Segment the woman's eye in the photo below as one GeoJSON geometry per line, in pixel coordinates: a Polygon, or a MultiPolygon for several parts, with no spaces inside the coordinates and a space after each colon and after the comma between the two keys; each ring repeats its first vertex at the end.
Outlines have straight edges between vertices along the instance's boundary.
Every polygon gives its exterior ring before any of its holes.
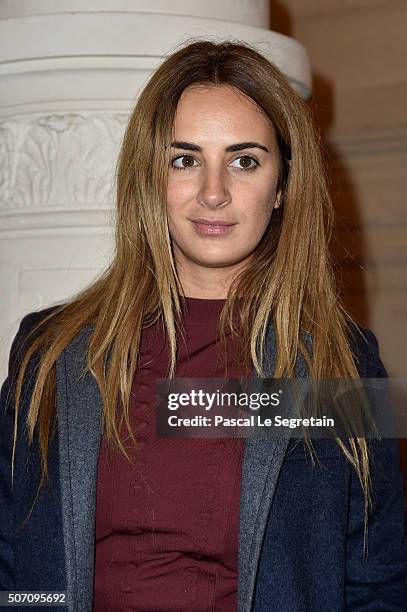
{"type": "MultiPolygon", "coordinates": [[[[171,164],[174,169],[179,170],[186,170],[194,167],[194,161],[196,161],[192,156],[184,154],[176,157],[172,159],[171,164]]],[[[245,156],[240,156],[233,161],[232,163],[239,162],[239,166],[232,166],[244,171],[250,171],[255,170],[256,167],[260,165],[258,161],[252,157],[247,155],[243,155],[245,156]]]]}
{"type": "Polygon", "coordinates": [[[189,155],[180,155],[180,156],[173,158],[171,164],[174,169],[179,170],[185,170],[189,168],[193,167],[193,162],[195,161],[193,157],[189,155]],[[184,164],[182,160],[187,160],[187,164],[184,164]],[[177,166],[175,162],[180,162],[177,166]]]}
{"type": "Polygon", "coordinates": [[[239,162],[244,159],[244,163],[243,165],[239,164],[238,168],[242,170],[250,171],[255,169],[259,164],[260,166],[259,162],[252,157],[251,156],[243,155],[245,156],[240,156],[233,161],[235,162],[239,162]],[[254,162],[252,166],[251,162],[254,162]]]}

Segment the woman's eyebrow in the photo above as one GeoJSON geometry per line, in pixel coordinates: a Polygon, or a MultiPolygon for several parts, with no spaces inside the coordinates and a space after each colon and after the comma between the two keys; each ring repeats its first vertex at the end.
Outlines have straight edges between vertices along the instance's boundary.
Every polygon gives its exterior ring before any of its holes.
{"type": "MultiPolygon", "coordinates": [[[[243,142],[230,145],[225,148],[225,152],[233,152],[249,148],[259,148],[269,153],[269,149],[265,146],[259,143],[255,142],[243,142]]],[[[189,142],[181,141],[173,141],[170,146],[176,148],[199,152],[203,151],[202,147],[189,142]]]]}

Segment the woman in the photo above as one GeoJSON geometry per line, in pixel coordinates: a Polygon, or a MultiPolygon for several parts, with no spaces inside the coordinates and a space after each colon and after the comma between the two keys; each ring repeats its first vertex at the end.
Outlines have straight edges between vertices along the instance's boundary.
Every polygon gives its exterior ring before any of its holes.
{"type": "Polygon", "coordinates": [[[8,378],[2,388],[1,486],[2,490],[1,589],[66,591],[68,610],[247,611],[403,610],[407,599],[402,483],[395,439],[370,444],[363,438],[313,441],[319,463],[309,462],[307,443],[285,439],[165,439],[156,437],[154,416],[155,384],[158,378],[269,376],[279,377],[346,378],[386,376],[373,333],[354,326],[337,300],[327,251],[331,212],[318,143],[306,106],[271,62],[243,43],[195,41],[176,51],[155,71],[140,96],[125,133],[118,166],[116,248],[112,264],[92,285],[62,305],[25,316],[11,350],[8,378]]]}

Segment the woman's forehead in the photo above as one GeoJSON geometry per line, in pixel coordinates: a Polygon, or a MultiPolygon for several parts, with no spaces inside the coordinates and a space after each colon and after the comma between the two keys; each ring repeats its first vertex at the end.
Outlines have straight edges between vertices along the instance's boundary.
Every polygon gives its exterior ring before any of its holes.
{"type": "Polygon", "coordinates": [[[250,98],[235,88],[223,86],[197,86],[184,91],[179,101],[174,119],[173,130],[174,138],[183,140],[195,138],[225,140],[233,139],[246,140],[256,138],[275,140],[275,131],[270,120],[264,111],[250,98]]]}

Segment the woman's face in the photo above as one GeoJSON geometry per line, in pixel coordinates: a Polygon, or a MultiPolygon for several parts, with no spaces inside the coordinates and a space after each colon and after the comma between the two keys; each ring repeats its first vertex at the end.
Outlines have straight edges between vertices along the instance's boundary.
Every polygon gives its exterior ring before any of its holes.
{"type": "Polygon", "coordinates": [[[185,293],[191,297],[226,297],[227,286],[234,275],[248,262],[265,231],[281,194],[276,193],[280,166],[280,156],[274,129],[269,120],[254,102],[238,90],[229,86],[201,86],[184,90],[178,105],[174,124],[167,194],[167,209],[169,228],[177,270],[185,293]]]}

